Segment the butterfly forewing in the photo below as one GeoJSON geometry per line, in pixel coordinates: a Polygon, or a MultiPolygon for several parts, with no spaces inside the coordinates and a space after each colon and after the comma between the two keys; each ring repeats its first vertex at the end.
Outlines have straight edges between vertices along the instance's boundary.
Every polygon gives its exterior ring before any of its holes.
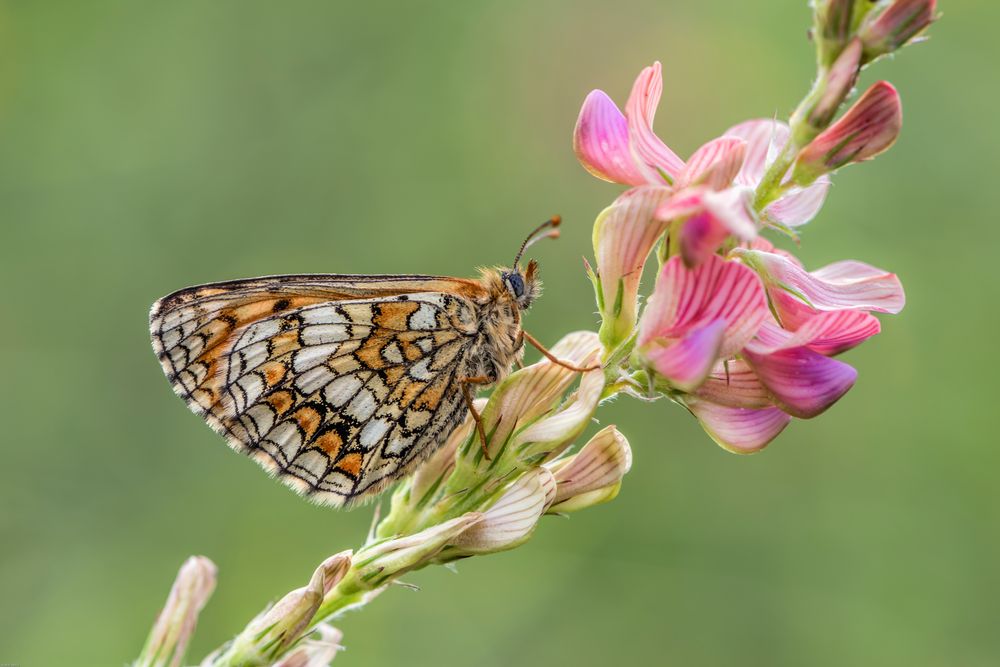
{"type": "Polygon", "coordinates": [[[235,448],[247,453],[294,488],[329,504],[345,505],[377,492],[428,456],[466,414],[460,381],[476,349],[478,328],[475,300],[484,296],[477,281],[424,276],[285,276],[208,285],[181,291],[158,301],[151,313],[151,335],[161,363],[176,392],[235,448]]]}

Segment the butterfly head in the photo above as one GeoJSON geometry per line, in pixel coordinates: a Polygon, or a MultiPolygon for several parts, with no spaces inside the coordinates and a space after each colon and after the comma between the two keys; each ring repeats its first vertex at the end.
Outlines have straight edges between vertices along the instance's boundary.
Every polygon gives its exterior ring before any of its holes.
{"type": "Polygon", "coordinates": [[[537,277],[538,264],[534,259],[529,262],[526,269],[522,271],[519,262],[525,250],[539,240],[546,238],[557,238],[559,234],[558,226],[562,223],[560,216],[556,215],[540,225],[531,232],[522,244],[510,269],[503,270],[500,275],[504,288],[517,305],[520,310],[526,310],[541,293],[541,283],[537,277]]]}

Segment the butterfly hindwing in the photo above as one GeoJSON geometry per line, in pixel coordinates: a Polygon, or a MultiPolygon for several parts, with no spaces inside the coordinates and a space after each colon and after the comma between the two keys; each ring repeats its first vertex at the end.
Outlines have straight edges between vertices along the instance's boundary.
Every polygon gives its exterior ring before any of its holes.
{"type": "Polygon", "coordinates": [[[478,326],[474,301],[477,286],[474,281],[420,276],[299,276],[215,284],[180,292],[157,302],[151,315],[151,332],[160,360],[176,392],[234,447],[250,455],[292,487],[328,504],[344,505],[378,492],[429,455],[467,413],[459,381],[476,351],[478,326]]]}

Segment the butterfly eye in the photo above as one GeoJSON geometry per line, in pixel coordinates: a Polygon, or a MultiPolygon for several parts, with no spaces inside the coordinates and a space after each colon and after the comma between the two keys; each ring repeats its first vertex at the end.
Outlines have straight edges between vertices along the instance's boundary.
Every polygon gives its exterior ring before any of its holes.
{"type": "Polygon", "coordinates": [[[518,273],[514,272],[515,273],[510,273],[505,276],[505,280],[510,291],[515,298],[519,299],[524,296],[524,292],[525,288],[522,276],[518,273]]]}

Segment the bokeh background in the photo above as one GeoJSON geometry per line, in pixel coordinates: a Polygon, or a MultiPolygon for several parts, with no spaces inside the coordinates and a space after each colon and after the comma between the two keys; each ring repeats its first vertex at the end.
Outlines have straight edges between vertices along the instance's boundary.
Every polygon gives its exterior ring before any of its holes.
{"type": "MultiPolygon", "coordinates": [[[[307,504],[234,453],[172,395],[149,348],[145,316],[152,300],[187,284],[281,272],[407,272],[467,275],[478,265],[507,262],[528,227],[558,211],[566,221],[563,240],[536,247],[548,291],[527,319],[533,334],[551,342],[565,330],[595,326],[592,297],[581,266],[594,216],[620,189],[591,178],[575,162],[569,139],[580,101],[595,86],[623,101],[639,68],[660,58],[667,82],[656,128],[683,156],[740,119],[785,115],[806,90],[813,70],[806,1],[457,2],[67,1],[0,3],[0,397],[0,662],[30,665],[119,665],[135,656],[183,558],[205,553],[220,566],[219,588],[202,617],[190,662],[236,632],[267,600],[304,583],[318,560],[362,540],[371,511],[337,512],[307,504]]],[[[621,401],[601,413],[631,438],[636,462],[617,501],[563,520],[548,518],[531,543],[519,550],[410,576],[423,590],[392,589],[362,613],[343,618],[347,665],[994,665],[1000,663],[1000,514],[994,361],[998,297],[996,185],[999,5],[991,0],[950,0],[931,40],[869,70],[864,78],[894,81],[905,101],[905,132],[889,155],[841,173],[822,214],[804,232],[801,256],[811,268],[842,258],[860,258],[900,273],[909,295],[906,311],[884,320],[884,333],[847,357],[862,371],[856,388],[819,420],[795,423],[764,453],[749,458],[725,454],[676,406],[621,401]]]]}

